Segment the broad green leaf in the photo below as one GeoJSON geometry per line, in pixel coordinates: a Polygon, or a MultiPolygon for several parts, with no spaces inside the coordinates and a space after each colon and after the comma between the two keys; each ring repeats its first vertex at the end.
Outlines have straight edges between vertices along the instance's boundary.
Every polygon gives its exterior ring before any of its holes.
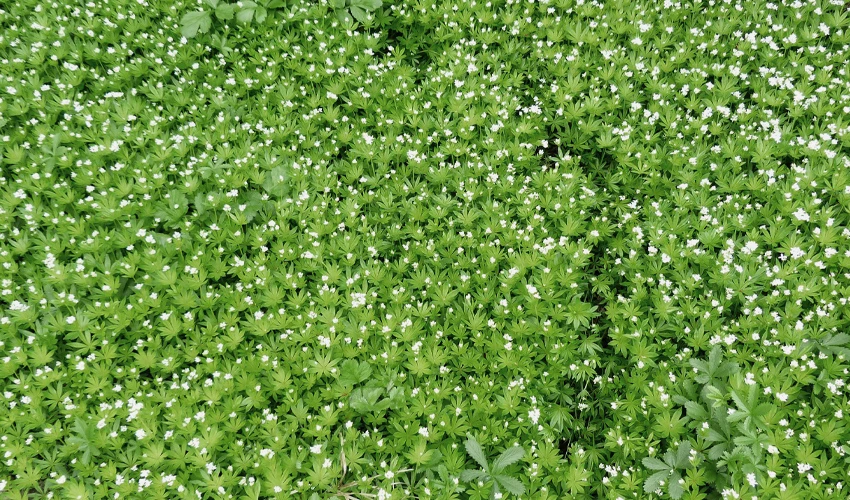
{"type": "Polygon", "coordinates": [[[467,434],[468,438],[465,443],[465,447],[468,453],[485,471],[489,471],[489,466],[482,448],[475,438],[471,434],[467,434]]]}
{"type": "Polygon", "coordinates": [[[683,496],[684,490],[682,486],[678,481],[682,478],[678,473],[674,473],[670,478],[669,483],[668,490],[669,496],[675,500],[677,500],[683,496]]]}
{"type": "Polygon", "coordinates": [[[181,20],[181,34],[187,38],[195,37],[198,32],[202,33],[206,33],[209,29],[211,25],[211,17],[209,12],[203,11],[196,11],[185,14],[181,20]]]}
{"type": "Polygon", "coordinates": [[[216,16],[219,20],[226,21],[232,19],[234,15],[236,7],[234,4],[222,3],[218,5],[215,11],[216,16]]]}
{"type": "Polygon", "coordinates": [[[691,444],[688,440],[682,442],[679,446],[677,450],[676,457],[676,467],[682,469],[687,468],[690,464],[690,459],[691,444]]]}
{"type": "Polygon", "coordinates": [[[372,372],[371,366],[366,362],[358,362],[354,360],[346,360],[341,364],[340,373],[338,380],[341,384],[351,386],[368,379],[372,372]]]}
{"type": "Polygon", "coordinates": [[[337,18],[344,24],[349,24],[353,23],[353,17],[349,14],[347,9],[340,9],[335,11],[337,18]]]}
{"type": "Polygon", "coordinates": [[[356,389],[351,393],[350,402],[352,409],[361,413],[369,412],[377,409],[378,400],[383,392],[383,388],[377,387],[367,388],[369,387],[356,389]]]}
{"type": "Polygon", "coordinates": [[[329,0],[329,5],[334,9],[343,9],[345,6],[346,0],[329,0]]]}
{"type": "Polygon", "coordinates": [[[661,486],[661,482],[666,480],[670,474],[669,470],[658,472],[653,474],[645,480],[644,486],[644,490],[648,493],[652,493],[658,490],[661,486]]]}
{"type": "Polygon", "coordinates": [[[672,467],[659,459],[654,457],[646,457],[641,461],[646,467],[652,470],[658,470],[669,471],[672,467]]]}
{"type": "Polygon", "coordinates": [[[705,420],[709,418],[707,411],[699,404],[693,401],[687,401],[684,405],[687,411],[687,416],[692,419],[705,420]]]}
{"type": "Polygon", "coordinates": [[[518,461],[523,457],[525,453],[523,448],[517,446],[506,449],[494,462],[492,469],[494,473],[498,473],[508,466],[518,461]]]}
{"type": "Polygon", "coordinates": [[[364,11],[371,12],[381,7],[382,5],[382,0],[350,0],[350,5],[353,7],[358,7],[364,10],[364,11]]]}
{"type": "Polygon", "coordinates": [[[238,22],[245,23],[251,22],[258,7],[256,3],[251,0],[246,0],[242,1],[242,5],[239,9],[236,14],[236,18],[238,22]]]}
{"type": "Polygon", "coordinates": [[[523,484],[516,479],[509,476],[503,475],[495,475],[494,478],[499,484],[503,488],[507,491],[515,495],[523,495],[525,492],[525,488],[523,484]]]}
{"type": "Polygon", "coordinates": [[[482,480],[487,476],[485,472],[481,470],[474,470],[468,469],[462,471],[459,477],[460,480],[464,482],[469,482],[473,481],[482,480]]]}
{"type": "Polygon", "coordinates": [[[359,7],[352,5],[349,9],[352,16],[356,19],[361,22],[366,22],[368,19],[368,14],[366,11],[359,7]]]}

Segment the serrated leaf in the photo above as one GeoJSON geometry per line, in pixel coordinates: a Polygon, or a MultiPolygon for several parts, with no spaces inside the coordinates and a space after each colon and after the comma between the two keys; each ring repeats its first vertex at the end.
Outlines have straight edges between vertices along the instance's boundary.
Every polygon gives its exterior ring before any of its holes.
{"type": "Polygon", "coordinates": [[[349,6],[349,10],[352,16],[356,19],[361,22],[366,22],[368,19],[368,13],[360,7],[354,6],[349,6]]]}
{"type": "Polygon", "coordinates": [[[686,468],[690,463],[689,458],[691,449],[691,445],[690,441],[683,441],[679,446],[677,450],[676,457],[676,462],[675,464],[677,468],[686,468]]]}
{"type": "Polygon", "coordinates": [[[697,403],[693,401],[688,401],[684,403],[684,405],[687,411],[687,416],[692,419],[704,420],[708,419],[709,416],[707,412],[702,406],[697,403]]]}
{"type": "Polygon", "coordinates": [[[683,496],[684,490],[682,486],[678,481],[682,478],[678,473],[674,473],[670,478],[669,483],[668,490],[669,496],[675,500],[677,500],[683,496]]]}
{"type": "Polygon", "coordinates": [[[337,17],[342,23],[347,24],[353,23],[353,17],[349,14],[347,9],[341,9],[334,11],[337,17]]]}
{"type": "Polygon", "coordinates": [[[501,471],[508,466],[522,459],[525,453],[523,448],[516,446],[507,449],[494,461],[492,471],[496,473],[501,471]]]}
{"type": "Polygon", "coordinates": [[[502,488],[511,493],[515,495],[523,495],[525,492],[525,488],[523,484],[518,480],[512,477],[503,475],[495,475],[494,478],[502,488]]]}
{"type": "Polygon", "coordinates": [[[825,339],[821,341],[821,344],[827,346],[842,346],[846,344],[850,343],[850,335],[843,333],[839,333],[835,335],[828,335],[825,339]]]}
{"type": "Polygon", "coordinates": [[[468,469],[461,472],[459,479],[464,482],[468,482],[480,480],[486,478],[486,473],[480,470],[474,470],[468,469]]]}
{"type": "Polygon", "coordinates": [[[383,2],[380,0],[350,0],[350,5],[353,7],[358,7],[364,10],[364,11],[371,12],[381,7],[383,2]]]}
{"type": "Polygon", "coordinates": [[[234,15],[236,6],[232,4],[222,3],[218,5],[215,11],[216,16],[219,20],[226,21],[232,19],[234,15]]]}
{"type": "Polygon", "coordinates": [[[670,471],[662,471],[653,474],[645,480],[644,487],[645,492],[652,493],[658,490],[661,486],[661,482],[665,480],[670,475],[670,471]]]}
{"type": "Polygon", "coordinates": [[[255,11],[257,7],[256,3],[250,0],[242,1],[242,6],[236,14],[236,20],[242,23],[247,23],[251,21],[254,16],[255,11]]]}
{"type": "Polygon", "coordinates": [[[198,32],[202,33],[206,33],[209,29],[211,25],[211,17],[209,12],[203,11],[196,11],[185,14],[181,20],[181,33],[184,37],[189,38],[196,36],[198,32]]]}
{"type": "Polygon", "coordinates": [[[343,385],[353,386],[369,378],[372,372],[371,366],[366,362],[358,362],[354,360],[346,360],[341,364],[340,371],[340,376],[337,380],[343,385]]]}
{"type": "Polygon", "coordinates": [[[465,443],[465,447],[468,453],[485,471],[489,471],[489,466],[482,448],[475,438],[471,434],[467,434],[468,438],[465,443]]]}
{"type": "Polygon", "coordinates": [[[361,413],[371,412],[378,409],[378,400],[384,390],[379,387],[374,387],[372,388],[366,387],[354,390],[351,394],[350,399],[350,404],[353,409],[361,413]]]}
{"type": "Polygon", "coordinates": [[[643,465],[651,470],[668,471],[672,468],[660,459],[653,457],[647,457],[642,460],[643,465]]]}

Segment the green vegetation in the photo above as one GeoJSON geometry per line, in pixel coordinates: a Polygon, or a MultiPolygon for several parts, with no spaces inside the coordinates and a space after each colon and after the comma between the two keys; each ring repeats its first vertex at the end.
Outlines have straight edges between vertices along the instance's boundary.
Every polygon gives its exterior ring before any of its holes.
{"type": "Polygon", "coordinates": [[[508,0],[441,2],[358,0],[107,0],[0,1],[0,494],[3,498],[112,499],[490,499],[501,498],[846,499],[850,495],[849,310],[850,280],[850,12],[844,1],[508,0]]]}

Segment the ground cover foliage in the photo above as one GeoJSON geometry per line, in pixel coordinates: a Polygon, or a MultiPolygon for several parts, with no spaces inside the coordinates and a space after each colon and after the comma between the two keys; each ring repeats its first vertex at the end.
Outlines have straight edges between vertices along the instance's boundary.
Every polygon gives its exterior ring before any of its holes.
{"type": "Polygon", "coordinates": [[[0,4],[0,486],[2,498],[743,498],[847,498],[850,443],[847,415],[850,168],[850,78],[847,73],[850,15],[844,1],[494,1],[444,2],[349,0],[243,2],[16,0],[0,4]]]}

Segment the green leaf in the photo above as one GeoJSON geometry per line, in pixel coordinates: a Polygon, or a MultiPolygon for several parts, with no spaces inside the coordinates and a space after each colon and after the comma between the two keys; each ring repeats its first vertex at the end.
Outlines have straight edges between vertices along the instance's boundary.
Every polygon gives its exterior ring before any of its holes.
{"type": "Polygon", "coordinates": [[[381,7],[382,5],[382,0],[350,0],[350,5],[353,7],[358,7],[364,10],[364,11],[371,12],[381,7]]]}
{"type": "Polygon", "coordinates": [[[259,7],[256,3],[250,0],[246,0],[242,2],[242,6],[236,14],[236,20],[242,23],[247,23],[251,21],[259,7]]]}
{"type": "Polygon", "coordinates": [[[671,470],[671,466],[657,458],[651,457],[647,457],[642,460],[643,465],[652,470],[667,471],[671,470]]]}
{"type": "Polygon", "coordinates": [[[232,4],[222,3],[218,5],[215,11],[216,17],[220,20],[225,21],[229,20],[233,18],[235,12],[236,6],[232,4]]]}
{"type": "Polygon", "coordinates": [[[349,24],[353,23],[353,17],[348,13],[347,9],[341,9],[335,11],[337,18],[344,24],[349,24]]]}
{"type": "Polygon", "coordinates": [[[329,0],[329,5],[334,9],[343,9],[345,6],[346,0],[329,0]]]}
{"type": "Polygon", "coordinates": [[[661,482],[668,478],[670,474],[669,470],[655,473],[646,479],[644,485],[644,490],[648,493],[652,493],[658,490],[661,486],[661,482]]]}
{"type": "Polygon", "coordinates": [[[209,12],[203,11],[196,11],[185,14],[181,20],[181,34],[187,38],[195,37],[198,32],[202,33],[206,33],[209,29],[211,25],[211,17],[209,12]]]}
{"type": "Polygon", "coordinates": [[[684,490],[682,486],[678,481],[682,478],[678,473],[674,473],[670,478],[668,488],[668,492],[671,498],[677,500],[683,496],[684,490]]]}
{"type": "Polygon", "coordinates": [[[684,405],[687,411],[687,416],[693,419],[701,420],[705,420],[709,418],[707,411],[699,404],[693,401],[688,401],[684,403],[684,405]]]}
{"type": "Polygon", "coordinates": [[[690,458],[691,445],[690,441],[683,441],[679,446],[677,450],[675,467],[682,469],[687,468],[690,464],[689,456],[690,458]]]}
{"type": "Polygon", "coordinates": [[[340,376],[337,380],[343,385],[352,386],[369,378],[372,372],[371,366],[366,362],[358,362],[354,360],[345,360],[340,367],[340,376]]]}
{"type": "Polygon", "coordinates": [[[495,475],[494,478],[505,490],[515,495],[523,495],[525,492],[525,487],[521,482],[514,478],[508,476],[502,475],[495,475]]]}
{"type": "Polygon", "coordinates": [[[486,473],[481,470],[476,470],[468,469],[462,471],[460,475],[459,479],[464,482],[470,482],[475,481],[482,480],[487,477],[486,473]]]}
{"type": "Polygon", "coordinates": [[[497,473],[501,471],[506,467],[518,461],[523,457],[525,453],[523,448],[517,446],[506,449],[494,462],[492,472],[497,473]]]}
{"type": "Polygon", "coordinates": [[[468,453],[485,471],[489,471],[489,466],[482,448],[475,438],[471,434],[467,434],[467,439],[465,443],[465,447],[468,453]]]}
{"type": "Polygon", "coordinates": [[[850,343],[850,335],[843,333],[839,333],[835,335],[828,335],[825,339],[821,341],[821,344],[827,346],[842,346],[846,344],[850,343]]]}
{"type": "Polygon", "coordinates": [[[366,22],[368,19],[368,13],[360,7],[355,6],[351,5],[349,10],[352,16],[356,19],[361,22],[366,22]]]}
{"type": "Polygon", "coordinates": [[[383,389],[379,387],[366,388],[360,388],[353,391],[350,397],[350,404],[353,409],[361,413],[371,412],[378,409],[378,400],[383,392],[383,389]]]}

